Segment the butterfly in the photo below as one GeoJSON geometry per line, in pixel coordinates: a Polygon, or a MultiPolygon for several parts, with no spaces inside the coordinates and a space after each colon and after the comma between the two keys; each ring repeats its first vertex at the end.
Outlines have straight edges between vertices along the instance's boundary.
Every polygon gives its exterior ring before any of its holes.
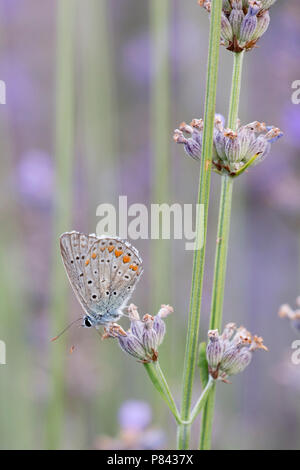
{"type": "Polygon", "coordinates": [[[85,313],[83,317],[83,326],[99,328],[101,326],[109,326],[120,318],[123,314],[122,310],[131,296],[143,272],[142,265],[142,260],[137,250],[128,242],[115,237],[98,237],[94,234],[88,235],[73,231],[64,233],[60,237],[60,248],[63,262],[70,282],[75,294],[85,313]]]}

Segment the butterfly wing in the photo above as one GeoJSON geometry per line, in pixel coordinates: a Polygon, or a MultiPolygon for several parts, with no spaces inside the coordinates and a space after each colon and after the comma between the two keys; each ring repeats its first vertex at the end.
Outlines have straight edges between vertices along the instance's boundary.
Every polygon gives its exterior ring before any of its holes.
{"type": "Polygon", "coordinates": [[[76,296],[83,308],[87,313],[91,313],[87,300],[87,295],[86,282],[84,276],[86,257],[92,245],[98,240],[96,236],[92,235],[85,235],[75,231],[62,234],[60,238],[60,246],[63,262],[71,285],[76,296]]]}
{"type": "Polygon", "coordinates": [[[97,323],[104,324],[116,320],[120,315],[119,309],[123,306],[131,295],[142,273],[142,260],[137,250],[128,243],[117,238],[104,237],[98,238],[92,234],[88,236],[77,232],[70,232],[62,235],[60,239],[61,253],[68,277],[75,293],[84,310],[95,319],[97,323]]]}
{"type": "Polygon", "coordinates": [[[138,252],[130,243],[116,238],[104,237],[97,240],[92,246],[86,260],[86,271],[88,291],[89,297],[96,302],[98,310],[109,314],[109,312],[121,308],[132,293],[143,271],[142,266],[142,260],[138,252]]]}

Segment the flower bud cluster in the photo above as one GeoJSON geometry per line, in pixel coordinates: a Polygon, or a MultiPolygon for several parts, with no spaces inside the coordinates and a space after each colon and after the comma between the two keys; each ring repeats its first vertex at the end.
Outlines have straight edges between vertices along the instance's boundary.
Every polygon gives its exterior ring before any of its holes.
{"type": "MultiPolygon", "coordinates": [[[[223,6],[221,16],[221,44],[225,46],[228,50],[238,53],[244,50],[249,50],[253,49],[260,38],[267,30],[270,22],[269,8],[274,4],[276,0],[223,0],[223,6]]],[[[202,5],[209,13],[211,10],[211,0],[197,0],[201,7],[202,5]]]]}
{"type": "Polygon", "coordinates": [[[163,341],[165,335],[166,329],[165,323],[163,319],[173,312],[173,308],[168,305],[162,305],[160,310],[154,317],[148,314],[144,315],[142,319],[140,317],[136,306],[132,304],[128,307],[128,312],[131,323],[129,330],[125,332],[118,324],[112,324],[106,331],[104,337],[116,337],[122,350],[144,363],[156,362],[158,358],[158,348],[163,341]]]}
{"type": "Polygon", "coordinates": [[[227,382],[227,378],[232,375],[235,375],[243,371],[250,363],[252,358],[253,352],[258,349],[262,349],[267,350],[266,346],[264,346],[262,337],[253,336],[243,327],[237,328],[234,323],[228,323],[220,336],[218,330],[210,330],[208,333],[208,343],[206,353],[208,364],[209,373],[214,380],[218,379],[227,382]]]}
{"type": "MultiPolygon", "coordinates": [[[[214,145],[213,170],[222,174],[227,174],[233,177],[243,173],[248,167],[262,162],[269,153],[271,148],[271,144],[281,137],[284,134],[279,129],[273,126],[267,126],[263,123],[256,121],[243,126],[238,122],[236,131],[224,127],[224,118],[220,115],[216,115],[214,129],[214,145]]],[[[174,140],[178,143],[183,144],[187,154],[196,160],[200,160],[201,156],[203,135],[203,119],[194,119],[188,126],[184,121],[174,132],[174,140]]]]}
{"type": "Polygon", "coordinates": [[[299,333],[300,333],[300,295],[296,300],[297,307],[294,311],[288,304],[283,304],[280,308],[278,314],[280,318],[288,318],[290,321],[292,327],[299,333]]]}

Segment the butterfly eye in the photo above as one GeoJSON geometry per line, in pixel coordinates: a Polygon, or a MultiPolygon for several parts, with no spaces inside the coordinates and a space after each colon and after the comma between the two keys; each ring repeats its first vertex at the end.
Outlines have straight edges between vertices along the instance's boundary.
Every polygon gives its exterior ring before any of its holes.
{"type": "Polygon", "coordinates": [[[84,322],[84,326],[89,328],[89,327],[93,326],[92,325],[89,319],[87,318],[89,317],[85,317],[84,322]]]}

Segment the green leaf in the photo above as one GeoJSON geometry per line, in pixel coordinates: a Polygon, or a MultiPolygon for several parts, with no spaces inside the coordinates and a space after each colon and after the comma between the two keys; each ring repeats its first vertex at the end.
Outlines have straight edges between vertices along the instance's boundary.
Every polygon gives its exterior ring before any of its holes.
{"type": "Polygon", "coordinates": [[[206,342],[201,342],[199,348],[199,353],[198,366],[200,370],[200,377],[202,388],[204,389],[208,381],[209,376],[208,369],[208,365],[206,357],[206,342]]]}

